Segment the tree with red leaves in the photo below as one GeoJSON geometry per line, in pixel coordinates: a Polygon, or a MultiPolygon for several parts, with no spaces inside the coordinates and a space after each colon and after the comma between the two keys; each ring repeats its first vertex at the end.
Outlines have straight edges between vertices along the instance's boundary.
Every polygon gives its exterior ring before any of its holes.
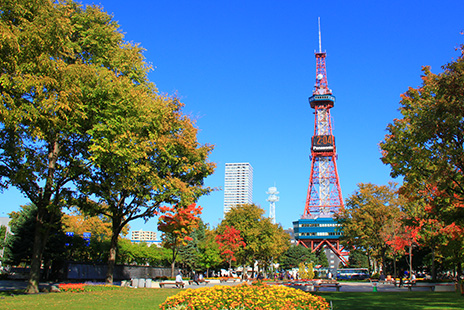
{"type": "Polygon", "coordinates": [[[423,67],[422,85],[416,89],[411,87],[401,96],[400,111],[402,118],[394,120],[387,128],[388,133],[380,144],[382,151],[382,161],[391,166],[391,173],[392,177],[403,176],[405,183],[401,189],[409,193],[411,201],[416,201],[417,210],[407,210],[408,220],[414,222],[416,227],[420,227],[421,242],[427,242],[434,252],[435,247],[443,247],[451,241],[461,248],[456,251],[462,257],[453,257],[458,273],[462,274],[462,265],[464,230],[464,151],[463,147],[464,141],[464,45],[457,49],[461,55],[443,67],[443,72],[438,74],[432,73],[430,67],[423,67]],[[443,234],[447,231],[453,231],[453,233],[443,234]]]}
{"type": "Polygon", "coordinates": [[[160,210],[163,214],[159,217],[158,226],[158,230],[164,232],[162,237],[163,241],[163,246],[169,249],[172,249],[171,277],[174,277],[175,264],[178,253],[180,247],[187,244],[187,242],[193,239],[188,235],[197,228],[200,220],[199,215],[201,214],[202,208],[194,203],[187,206],[177,205],[170,207],[166,206],[160,207],[160,210]]]}
{"type": "Polygon", "coordinates": [[[215,239],[220,249],[220,253],[228,263],[229,265],[229,271],[232,266],[232,261],[236,261],[235,254],[240,247],[245,248],[246,244],[240,234],[240,231],[236,229],[232,226],[225,225],[225,229],[223,234],[218,234],[215,239]]]}

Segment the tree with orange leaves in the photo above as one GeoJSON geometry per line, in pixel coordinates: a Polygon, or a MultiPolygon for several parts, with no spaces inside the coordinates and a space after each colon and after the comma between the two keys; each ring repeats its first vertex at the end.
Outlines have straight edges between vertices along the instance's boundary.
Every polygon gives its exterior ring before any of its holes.
{"type": "Polygon", "coordinates": [[[188,235],[198,227],[200,219],[199,216],[201,214],[202,208],[194,203],[187,206],[183,206],[179,204],[171,207],[165,206],[160,207],[160,211],[163,213],[159,218],[158,225],[158,229],[164,233],[162,237],[163,241],[163,246],[172,250],[171,277],[174,277],[174,272],[176,260],[180,247],[187,244],[187,242],[193,239],[188,235]]]}
{"type": "Polygon", "coordinates": [[[215,239],[217,244],[219,245],[220,253],[224,258],[227,263],[228,261],[229,267],[229,271],[232,266],[232,261],[236,261],[235,254],[240,247],[245,248],[246,244],[240,234],[240,231],[236,229],[232,226],[225,225],[224,233],[216,235],[215,239]]]}
{"type": "MultiPolygon", "coordinates": [[[[417,190],[417,187],[407,182],[401,187],[400,191],[407,201],[404,205],[404,209],[405,215],[401,222],[401,226],[395,231],[395,235],[387,241],[392,247],[395,252],[404,252],[409,249],[409,264],[412,265],[412,247],[417,246],[430,250],[431,260],[431,266],[430,266],[432,278],[436,280],[436,263],[441,261],[448,260],[454,265],[453,268],[461,272],[464,245],[463,241],[464,235],[463,227],[458,225],[454,222],[449,222],[438,207],[440,204],[445,203],[447,194],[443,191],[438,191],[437,187],[430,184],[424,184],[423,189],[417,190]]],[[[451,209],[456,207],[451,204],[445,208],[451,209]]]]}
{"type": "MultiPolygon", "coordinates": [[[[437,244],[447,244],[440,242],[436,243],[436,239],[433,235],[443,238],[443,231],[451,230],[457,232],[447,236],[455,236],[455,240],[462,240],[464,236],[464,123],[464,45],[457,49],[461,55],[443,67],[443,72],[438,74],[432,73],[430,67],[423,67],[422,85],[416,89],[411,87],[401,96],[400,111],[402,117],[393,121],[387,128],[388,132],[380,146],[382,150],[382,161],[391,166],[391,173],[392,177],[403,176],[405,183],[402,190],[410,193],[410,200],[416,202],[420,213],[408,212],[408,220],[416,222],[416,227],[421,227],[421,235],[428,234],[431,238],[428,243],[433,247],[437,244]],[[425,225],[431,219],[431,224],[425,225]]],[[[457,265],[458,272],[462,274],[462,258],[457,265]]],[[[464,253],[464,247],[462,243],[457,253],[464,253]]]]}

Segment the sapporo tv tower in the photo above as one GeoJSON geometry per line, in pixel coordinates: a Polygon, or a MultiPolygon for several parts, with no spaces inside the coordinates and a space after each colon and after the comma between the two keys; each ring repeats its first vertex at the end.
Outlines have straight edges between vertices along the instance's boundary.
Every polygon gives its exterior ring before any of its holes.
{"type": "Polygon", "coordinates": [[[340,233],[337,229],[338,225],[333,218],[334,213],[343,206],[343,202],[336,162],[336,155],[335,139],[332,132],[332,123],[330,109],[334,107],[335,98],[328,86],[326,68],[326,53],[321,51],[321,42],[320,19],[319,22],[319,51],[315,52],[316,62],[316,82],[313,94],[309,99],[310,106],[315,110],[315,117],[314,134],[311,141],[311,170],[304,213],[300,220],[293,222],[296,242],[308,248],[314,252],[325,251],[329,262],[329,268],[333,271],[338,268],[340,261],[344,266],[347,262],[346,257],[347,253],[339,243],[340,233]]]}

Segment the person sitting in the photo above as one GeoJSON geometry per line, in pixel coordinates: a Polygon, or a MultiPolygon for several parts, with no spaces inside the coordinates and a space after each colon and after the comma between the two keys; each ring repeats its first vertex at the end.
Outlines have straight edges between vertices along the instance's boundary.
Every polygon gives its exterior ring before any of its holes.
{"type": "Polygon", "coordinates": [[[411,273],[411,277],[410,281],[411,283],[415,283],[416,281],[416,277],[415,273],[411,273]]]}
{"type": "Polygon", "coordinates": [[[193,276],[193,282],[197,284],[198,286],[199,284],[199,278],[198,273],[195,272],[193,276]]]}
{"type": "Polygon", "coordinates": [[[381,273],[379,279],[379,283],[381,283],[385,284],[386,277],[385,276],[383,273],[381,273]]]}
{"type": "Polygon", "coordinates": [[[180,271],[176,277],[175,281],[176,283],[176,287],[181,288],[182,288],[184,284],[183,285],[182,275],[180,271]]]}

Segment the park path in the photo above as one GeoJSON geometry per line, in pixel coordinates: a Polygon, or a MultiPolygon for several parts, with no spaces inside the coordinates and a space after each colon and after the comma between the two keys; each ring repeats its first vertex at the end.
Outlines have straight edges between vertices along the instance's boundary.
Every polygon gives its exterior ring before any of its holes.
{"type": "MultiPolygon", "coordinates": [[[[358,282],[341,282],[341,292],[373,292],[374,288],[370,283],[358,282]]],[[[27,286],[27,281],[0,280],[0,291],[4,291],[21,289],[25,289],[27,286]]],[[[377,286],[377,292],[405,292],[409,290],[404,287],[396,287],[391,284],[381,284],[377,286]]],[[[186,285],[185,288],[196,289],[202,287],[212,287],[218,285],[232,286],[240,284],[244,282],[236,281],[238,282],[229,282],[201,284],[199,285],[194,284],[190,285],[186,285]]],[[[40,283],[40,288],[44,288],[49,286],[51,284],[45,283],[40,283]]],[[[320,291],[334,291],[334,288],[321,288],[320,291]]],[[[418,288],[413,291],[418,291],[422,290],[427,291],[431,291],[427,288],[418,288]]]]}

